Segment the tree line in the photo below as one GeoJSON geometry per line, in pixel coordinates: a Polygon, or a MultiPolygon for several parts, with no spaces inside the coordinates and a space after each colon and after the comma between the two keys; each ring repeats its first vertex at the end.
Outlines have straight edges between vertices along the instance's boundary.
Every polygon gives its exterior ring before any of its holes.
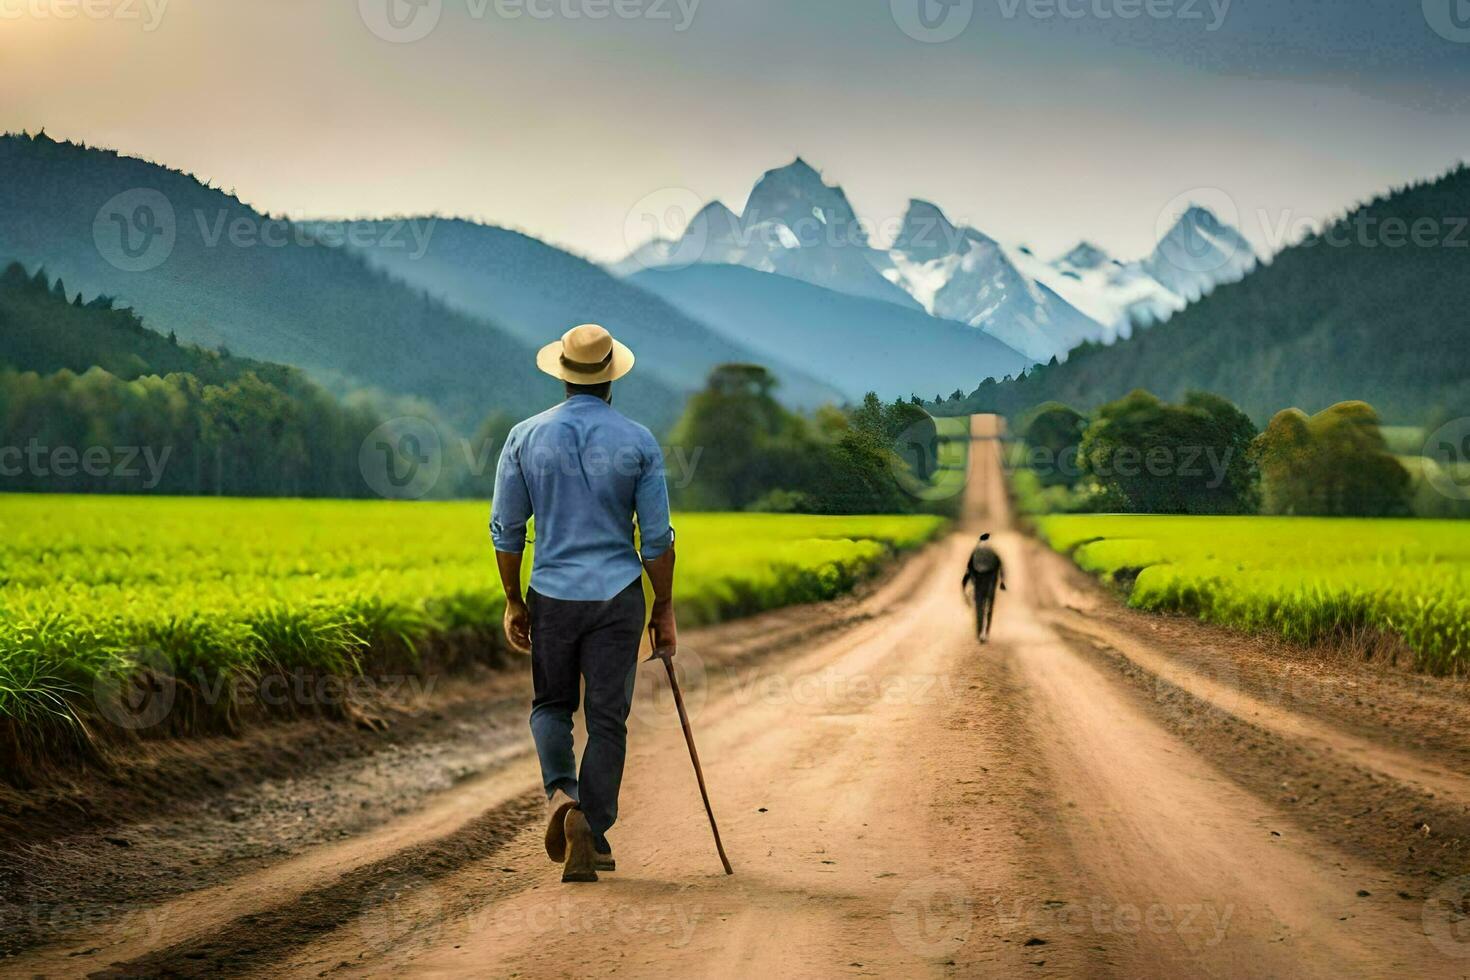
{"type": "Polygon", "coordinates": [[[1312,516],[1401,516],[1411,513],[1411,476],[1389,449],[1374,408],[1362,402],[1343,402],[1310,416],[1294,408],[1277,413],[1263,432],[1238,407],[1217,395],[1193,392],[1171,405],[1145,390],[1136,390],[1087,414],[1059,402],[1046,402],[1021,417],[1017,428],[1024,441],[1017,486],[1029,510],[1179,514],[1262,514],[1312,516]]]}
{"type": "Polygon", "coordinates": [[[808,416],[787,410],[773,395],[777,380],[764,367],[733,363],[713,369],[703,389],[692,396],[668,441],[698,462],[688,486],[673,489],[675,506],[691,510],[783,511],[834,514],[911,512],[922,509],[921,501],[901,484],[899,474],[932,474],[936,442],[933,419],[913,401],[885,404],[870,392],[859,406],[844,409],[829,405],[808,416]],[[922,460],[899,458],[896,445],[921,446],[922,460]]]}
{"type": "Polygon", "coordinates": [[[1297,405],[1316,413],[1349,398],[1365,401],[1395,425],[1424,425],[1433,418],[1470,416],[1470,346],[1463,342],[1466,326],[1465,297],[1470,294],[1470,166],[1461,166],[1437,179],[1398,189],[1331,221],[1285,250],[1240,283],[1223,286],[1165,323],[1153,326],[1136,325],[1132,337],[1109,346],[1089,343],[1070,352],[1065,362],[1038,366],[1019,378],[985,381],[972,390],[935,398],[934,412],[953,415],[993,412],[1013,417],[1049,400],[1090,411],[1142,386],[1173,402],[1193,391],[1213,391],[1232,401],[1261,426],[1283,405],[1297,405]]]}
{"type": "Polygon", "coordinates": [[[368,403],[338,400],[293,368],[236,357],[226,349],[206,350],[150,330],[131,309],[117,308],[110,297],[68,298],[64,283],[13,263],[0,274],[0,489],[11,491],[358,497],[372,494],[359,469],[359,449],[382,418],[368,403]]]}

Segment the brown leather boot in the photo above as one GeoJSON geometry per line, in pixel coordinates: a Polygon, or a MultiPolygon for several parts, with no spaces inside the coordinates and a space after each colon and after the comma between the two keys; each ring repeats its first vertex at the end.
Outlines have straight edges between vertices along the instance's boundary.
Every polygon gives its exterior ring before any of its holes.
{"type": "Polygon", "coordinates": [[[548,819],[545,837],[545,848],[550,860],[559,863],[565,861],[566,845],[565,820],[568,812],[577,805],[577,801],[573,800],[564,790],[556,789],[548,801],[548,819]]]}
{"type": "Polygon", "coordinates": [[[596,867],[596,857],[593,835],[585,815],[578,809],[573,808],[567,812],[565,820],[566,854],[562,878],[562,882],[596,882],[598,878],[596,867]]]}

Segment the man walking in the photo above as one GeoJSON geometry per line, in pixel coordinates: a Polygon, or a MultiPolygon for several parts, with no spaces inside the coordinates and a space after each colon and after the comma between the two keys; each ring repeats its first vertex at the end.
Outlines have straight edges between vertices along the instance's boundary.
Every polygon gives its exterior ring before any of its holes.
{"type": "Polygon", "coordinates": [[[967,562],[967,568],[962,581],[962,589],[973,585],[973,598],[975,603],[977,636],[981,643],[987,643],[993,617],[997,588],[1005,590],[1002,562],[998,554],[987,543],[991,535],[987,532],[981,535],[967,562]]]}
{"type": "Polygon", "coordinates": [[[674,548],[661,450],[650,431],[611,408],[611,384],[633,368],[634,354],[601,326],[578,325],[537,354],[537,368],[565,382],[566,399],[555,407],[516,425],[508,435],[498,463],[490,527],[506,601],[504,632],[512,648],[531,653],[534,693],[530,722],[548,799],[547,855],[564,866],[562,881],[597,881],[597,871],[616,867],[606,834],[615,822],[626,751],[626,729],[645,614],[642,574],[646,570],[654,592],[650,624],[656,649],[672,651],[677,642],[673,604],[674,548]],[[528,594],[521,599],[521,571],[527,523],[535,515],[535,553],[528,594]],[[573,719],[584,684],[587,737],[579,773],[573,748],[573,719]],[[635,516],[640,540],[635,547],[635,516]]]}

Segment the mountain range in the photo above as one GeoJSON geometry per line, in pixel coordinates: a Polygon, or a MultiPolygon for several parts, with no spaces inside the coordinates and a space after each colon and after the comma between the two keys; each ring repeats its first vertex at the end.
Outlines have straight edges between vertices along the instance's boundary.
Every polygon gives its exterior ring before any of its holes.
{"type": "Polygon", "coordinates": [[[630,277],[631,283],[660,296],[718,330],[737,336],[757,351],[759,361],[793,360],[828,378],[854,401],[870,390],[887,400],[968,389],[974,383],[975,371],[997,379],[1021,374],[1032,361],[984,332],[929,316],[921,309],[909,309],[816,286],[798,278],[768,274],[742,266],[697,264],[685,268],[648,270],[630,277]]]}
{"type": "MultiPolygon", "coordinates": [[[[1359,206],[1317,233],[1288,248],[1238,283],[1218,288],[1168,321],[1111,346],[1089,345],[1077,350],[1066,363],[1038,368],[1018,383],[981,383],[967,399],[941,407],[945,413],[1000,411],[1013,416],[1043,401],[1057,400],[1085,410],[1143,387],[1168,400],[1178,400],[1191,390],[1210,391],[1231,399],[1262,425],[1277,411],[1294,406],[1312,414],[1343,400],[1365,400],[1392,424],[1434,427],[1445,420],[1470,417],[1470,351],[1464,342],[1465,296],[1470,293],[1470,167],[1461,166],[1437,179],[1402,188],[1359,206]]],[[[1458,453],[1463,432],[1451,438],[1458,453]]]]}
{"type": "Polygon", "coordinates": [[[737,332],[716,330],[658,297],[614,277],[599,266],[519,232],[463,220],[424,218],[309,224],[307,228],[325,236],[339,230],[371,266],[442,301],[461,313],[494,321],[519,340],[537,346],[555,338],[565,327],[591,321],[604,325],[639,355],[639,368],[672,389],[685,393],[699,386],[714,365],[759,360],[777,377],[784,402],[805,409],[845,398],[836,386],[783,360],[778,352],[763,356],[737,332]],[[403,247],[403,237],[391,235],[394,225],[425,228],[415,247],[403,247]]]}
{"type": "MultiPolygon", "coordinates": [[[[268,215],[193,177],[144,160],[48,138],[10,135],[0,141],[0,258],[64,279],[68,289],[114,298],[118,306],[134,308],[155,330],[210,348],[222,347],[242,356],[299,367],[337,393],[366,390],[411,406],[422,405],[469,432],[494,409],[518,411],[552,404],[559,394],[555,381],[527,368],[534,362],[534,347],[492,318],[464,314],[437,297],[388,276],[348,248],[315,237],[295,223],[268,215]]],[[[680,392],[644,372],[624,387],[624,404],[665,425],[678,416],[680,392]]]]}
{"type": "Polygon", "coordinates": [[[953,224],[935,203],[911,200],[895,240],[887,248],[873,243],[841,187],[828,185],[817,170],[801,158],[765,174],[757,182],[740,214],[716,200],[701,209],[678,238],[651,240],[609,269],[621,276],[698,264],[736,265],[803,281],[852,296],[883,301],[982,330],[1036,362],[1046,362],[1090,341],[1110,342],[1131,332],[1133,326],[1160,323],[1223,283],[1238,281],[1258,265],[1254,251],[1240,233],[1205,208],[1190,205],[1146,258],[1123,262],[1084,242],[1050,263],[1021,246],[1004,244],[976,229],[953,224]]]}

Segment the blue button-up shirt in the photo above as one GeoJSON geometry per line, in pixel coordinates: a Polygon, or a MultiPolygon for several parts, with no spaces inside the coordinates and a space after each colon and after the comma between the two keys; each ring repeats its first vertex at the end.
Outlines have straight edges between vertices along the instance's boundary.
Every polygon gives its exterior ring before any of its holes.
{"type": "Polygon", "coordinates": [[[541,595],[566,600],[608,600],[640,578],[643,560],[654,560],[670,548],[673,536],[661,448],[647,428],[628,419],[596,396],[576,395],[547,411],[517,424],[510,432],[499,459],[489,527],[496,551],[519,553],[525,549],[527,521],[535,516],[535,550],[530,586],[541,595]],[[634,515],[640,530],[640,548],[634,545],[634,515]]]}

